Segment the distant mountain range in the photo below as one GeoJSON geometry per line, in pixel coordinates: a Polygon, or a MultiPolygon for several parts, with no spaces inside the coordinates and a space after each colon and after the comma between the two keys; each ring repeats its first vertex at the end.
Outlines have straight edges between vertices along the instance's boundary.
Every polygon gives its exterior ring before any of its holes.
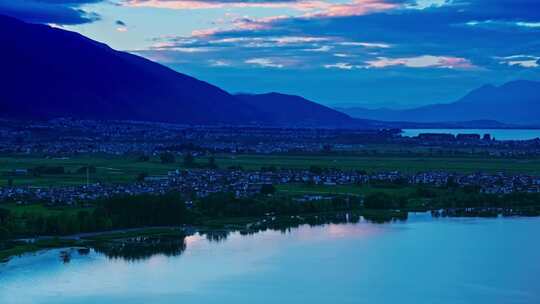
{"type": "Polygon", "coordinates": [[[500,128],[511,127],[515,124],[540,124],[540,83],[527,81],[511,82],[500,87],[486,86],[472,92],[456,103],[435,105],[402,111],[353,108],[335,110],[300,97],[276,93],[232,95],[219,88],[138,56],[114,50],[106,45],[89,39],[79,34],[44,25],[30,24],[0,14],[0,32],[2,83],[0,90],[0,118],[27,120],[46,120],[61,117],[102,120],[131,120],[191,124],[261,125],[266,126],[372,128],[500,128]]]}
{"type": "Polygon", "coordinates": [[[412,109],[402,110],[353,108],[341,108],[337,109],[355,117],[361,117],[365,119],[388,121],[403,121],[423,123],[459,122],[470,121],[498,123],[518,125],[540,125],[540,82],[519,80],[507,83],[498,87],[487,85],[472,91],[456,102],[447,104],[435,104],[412,109]]]}

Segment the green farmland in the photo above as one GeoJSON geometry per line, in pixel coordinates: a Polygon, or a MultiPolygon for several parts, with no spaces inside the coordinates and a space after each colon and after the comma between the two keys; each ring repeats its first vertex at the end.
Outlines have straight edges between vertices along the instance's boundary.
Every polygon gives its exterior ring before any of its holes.
{"type": "Polygon", "coordinates": [[[473,172],[477,171],[494,172],[502,171],[510,173],[519,173],[540,174],[540,159],[513,159],[491,158],[476,156],[437,157],[391,156],[347,156],[333,155],[313,156],[291,155],[241,155],[237,156],[223,156],[215,157],[219,166],[241,166],[246,169],[255,169],[264,166],[274,166],[278,168],[294,168],[299,169],[314,166],[325,168],[364,170],[368,172],[389,171],[395,170],[407,173],[423,171],[441,170],[453,172],[473,172]]]}
{"type": "Polygon", "coordinates": [[[317,194],[326,195],[366,195],[383,192],[389,194],[406,196],[414,193],[415,189],[414,187],[376,187],[364,185],[338,185],[334,186],[299,184],[288,184],[286,185],[276,185],[277,189],[279,192],[291,195],[317,194]]]}
{"type": "MultiPolygon", "coordinates": [[[[435,157],[392,156],[316,155],[216,155],[215,159],[218,166],[222,168],[233,166],[239,166],[245,169],[258,169],[265,167],[307,169],[313,166],[328,168],[359,170],[364,170],[368,172],[389,171],[397,170],[406,173],[412,173],[420,171],[441,170],[453,172],[473,172],[477,171],[492,172],[503,171],[509,173],[526,173],[540,176],[540,159],[518,159],[484,158],[477,156],[435,157]]],[[[151,176],[165,175],[169,171],[183,167],[181,157],[177,157],[176,163],[162,164],[158,158],[154,157],[145,162],[137,161],[137,156],[116,156],[94,155],[92,156],[78,156],[66,158],[48,158],[37,156],[8,156],[0,157],[0,186],[7,186],[9,179],[15,185],[51,186],[60,185],[79,185],[87,182],[87,174],[76,171],[86,166],[93,166],[97,170],[88,176],[89,182],[120,183],[134,182],[139,174],[145,173],[151,176]],[[39,166],[59,166],[64,168],[65,173],[36,175],[30,173],[24,174],[13,174],[18,169],[31,169],[39,166]]],[[[196,162],[202,164],[207,163],[207,158],[196,158],[196,162]]]]}

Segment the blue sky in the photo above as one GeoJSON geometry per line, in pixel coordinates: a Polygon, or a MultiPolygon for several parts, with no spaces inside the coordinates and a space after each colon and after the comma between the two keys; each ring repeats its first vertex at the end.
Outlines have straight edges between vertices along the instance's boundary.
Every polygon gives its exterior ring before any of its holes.
{"type": "Polygon", "coordinates": [[[453,101],[472,89],[487,83],[498,84],[517,79],[540,80],[540,0],[206,0],[0,0],[0,12],[32,22],[46,23],[76,31],[121,50],[130,51],[217,85],[231,92],[263,92],[274,91],[300,95],[328,105],[344,104],[361,106],[406,108],[426,104],[453,101]]]}

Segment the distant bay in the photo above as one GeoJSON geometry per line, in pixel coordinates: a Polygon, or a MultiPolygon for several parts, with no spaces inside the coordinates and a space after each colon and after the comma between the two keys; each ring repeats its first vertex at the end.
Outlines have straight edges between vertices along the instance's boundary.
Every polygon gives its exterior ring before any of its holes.
{"type": "Polygon", "coordinates": [[[537,138],[540,138],[540,130],[534,129],[404,129],[402,135],[408,137],[414,137],[418,135],[424,133],[441,133],[457,135],[458,134],[481,134],[479,135],[490,134],[494,138],[498,140],[529,140],[537,138]]]}

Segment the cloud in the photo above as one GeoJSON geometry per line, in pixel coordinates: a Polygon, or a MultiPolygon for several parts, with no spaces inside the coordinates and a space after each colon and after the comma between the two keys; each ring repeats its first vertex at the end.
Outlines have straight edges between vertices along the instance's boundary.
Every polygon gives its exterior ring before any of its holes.
{"type": "Polygon", "coordinates": [[[392,59],[384,57],[379,57],[375,60],[366,61],[368,67],[373,68],[383,68],[395,66],[401,66],[413,68],[444,68],[471,69],[475,67],[470,61],[464,58],[441,56],[424,55],[422,56],[403,58],[394,58],[392,59]]]}
{"type": "Polygon", "coordinates": [[[125,0],[124,5],[136,7],[145,7],[162,8],[184,10],[227,8],[268,8],[275,9],[277,8],[290,9],[303,12],[303,17],[326,17],[362,15],[373,12],[393,9],[399,7],[404,3],[410,2],[407,0],[350,0],[347,2],[336,2],[325,0],[125,0]]]}
{"type": "Polygon", "coordinates": [[[99,15],[79,9],[81,5],[85,4],[101,2],[103,0],[0,0],[0,13],[14,17],[28,22],[37,23],[50,23],[64,25],[73,25],[93,22],[99,19],[99,15]]]}
{"type": "Polygon", "coordinates": [[[500,63],[503,64],[510,66],[515,66],[525,68],[536,68],[540,66],[539,61],[540,63],[540,57],[538,56],[526,55],[511,55],[513,56],[501,57],[496,57],[496,59],[500,60],[500,63]]]}
{"type": "MultiPolygon", "coordinates": [[[[271,68],[282,67],[301,69],[329,69],[358,70],[362,69],[379,70],[411,68],[416,69],[449,70],[453,69],[475,71],[486,69],[498,70],[515,66],[532,67],[538,63],[534,58],[515,60],[506,60],[504,65],[499,64],[503,59],[494,60],[494,57],[506,57],[518,53],[536,53],[540,48],[540,28],[535,26],[540,23],[540,14],[535,11],[535,2],[530,0],[419,0],[415,1],[383,0],[306,1],[302,0],[291,1],[255,0],[249,1],[223,0],[201,0],[194,2],[216,5],[230,5],[236,3],[252,5],[281,4],[296,8],[301,2],[304,9],[295,14],[259,18],[241,17],[231,13],[212,28],[194,31],[191,36],[166,38],[171,45],[166,51],[179,50],[178,61],[185,61],[185,50],[199,49],[204,50],[204,57],[193,51],[190,55],[193,62],[208,62],[217,58],[228,61],[231,67],[256,66],[271,68]],[[288,63],[275,58],[291,58],[288,63]],[[503,27],[493,24],[508,24],[503,27]],[[348,58],[340,60],[336,63],[336,58],[348,58]],[[348,7],[343,12],[340,7],[348,7]]],[[[130,0],[130,4],[149,5],[170,5],[187,1],[173,0],[130,0]]],[[[165,50],[154,47],[153,51],[165,50]]],[[[168,52],[169,58],[175,54],[168,52]]]]}
{"type": "Polygon", "coordinates": [[[325,2],[322,4],[316,7],[317,11],[312,13],[307,14],[303,17],[333,17],[356,16],[364,15],[370,13],[383,11],[395,9],[400,5],[392,2],[377,0],[354,0],[349,3],[339,4],[329,3],[325,2]]]}
{"type": "Polygon", "coordinates": [[[249,1],[241,0],[126,0],[123,5],[135,7],[144,7],[161,8],[183,10],[211,9],[222,8],[292,8],[298,10],[305,10],[318,5],[323,1],[313,0],[247,0],[249,1]]]}
{"type": "Polygon", "coordinates": [[[347,70],[351,70],[354,68],[356,68],[357,67],[349,63],[341,62],[340,63],[330,64],[328,64],[324,65],[324,68],[331,69],[338,69],[347,70]]]}
{"type": "Polygon", "coordinates": [[[195,53],[208,52],[212,50],[212,49],[208,47],[192,46],[187,45],[185,46],[181,46],[184,44],[178,44],[171,42],[155,42],[150,48],[151,50],[158,51],[162,51],[186,53],[195,53]]]}
{"type": "Polygon", "coordinates": [[[128,32],[128,28],[126,23],[120,20],[115,21],[115,25],[117,25],[116,30],[116,31],[121,32],[128,32]]]}
{"type": "Polygon", "coordinates": [[[359,46],[367,48],[388,48],[392,47],[388,44],[382,43],[378,43],[360,42],[343,42],[342,45],[347,46],[359,46]]]}
{"type": "Polygon", "coordinates": [[[343,62],[323,65],[326,69],[340,69],[347,70],[373,68],[385,68],[397,66],[411,68],[435,68],[458,69],[470,69],[477,68],[468,59],[446,56],[440,56],[424,55],[422,56],[399,58],[393,58],[379,57],[374,60],[369,60],[364,63],[366,64],[355,64],[343,62]]]}
{"type": "Polygon", "coordinates": [[[232,63],[229,62],[225,60],[209,60],[210,66],[217,67],[227,67],[232,66],[232,63]]]}
{"type": "Polygon", "coordinates": [[[516,25],[519,26],[531,28],[540,28],[540,22],[516,22],[516,25]]]}
{"type": "MultiPolygon", "coordinates": [[[[302,36],[298,35],[258,36],[256,34],[240,36],[233,32],[229,32],[226,36],[223,32],[215,31],[211,31],[188,37],[164,37],[156,39],[150,49],[154,51],[178,51],[184,53],[189,50],[194,54],[198,50],[206,53],[206,60],[197,55],[191,61],[209,61],[220,56],[222,60],[226,60],[230,66],[255,65],[268,68],[284,67],[301,69],[318,68],[325,64],[330,65],[334,63],[334,58],[342,56],[371,59],[372,48],[363,46],[378,43],[349,41],[337,36],[302,36]]],[[[182,61],[186,58],[184,54],[178,56],[183,56],[182,61]]],[[[379,44],[386,46],[383,42],[379,44]]]]}
{"type": "Polygon", "coordinates": [[[245,63],[262,67],[277,68],[283,68],[285,65],[278,63],[276,63],[273,59],[267,58],[253,58],[245,61],[245,63]]]}

